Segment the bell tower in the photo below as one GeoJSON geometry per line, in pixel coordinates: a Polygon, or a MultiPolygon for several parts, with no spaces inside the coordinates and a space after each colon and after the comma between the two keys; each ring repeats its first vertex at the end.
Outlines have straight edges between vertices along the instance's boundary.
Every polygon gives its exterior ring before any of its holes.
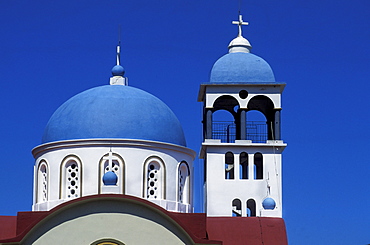
{"type": "Polygon", "coordinates": [[[239,26],[238,36],[229,43],[229,53],[217,60],[211,71],[209,83],[201,84],[198,97],[198,101],[203,103],[203,141],[199,158],[204,159],[205,184],[205,210],[208,216],[228,217],[233,216],[251,217],[255,216],[266,217],[282,217],[282,153],[286,146],[281,137],[281,97],[285,84],[276,82],[271,68],[266,61],[250,52],[252,48],[248,40],[242,36],[242,25],[247,25],[240,14],[238,21],[232,21],[239,26]],[[256,114],[260,120],[255,122],[256,114]],[[228,120],[224,119],[226,114],[228,120]]]}

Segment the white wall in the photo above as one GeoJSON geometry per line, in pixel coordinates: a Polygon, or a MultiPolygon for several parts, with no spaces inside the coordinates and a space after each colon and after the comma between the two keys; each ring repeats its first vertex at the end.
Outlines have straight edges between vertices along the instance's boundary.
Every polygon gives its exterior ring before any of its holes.
{"type": "MultiPolygon", "coordinates": [[[[64,159],[69,156],[75,157],[81,161],[81,196],[101,194],[100,187],[102,181],[99,173],[100,169],[100,162],[103,156],[112,150],[113,154],[118,155],[124,160],[124,185],[125,193],[117,190],[117,194],[125,194],[143,198],[144,179],[146,179],[146,170],[144,170],[144,164],[147,159],[151,157],[155,157],[162,160],[165,166],[166,173],[164,182],[165,192],[164,198],[160,200],[151,200],[168,210],[175,211],[179,211],[192,212],[192,200],[190,199],[188,204],[182,204],[178,203],[178,166],[183,160],[188,163],[190,170],[190,182],[192,185],[193,169],[193,161],[195,157],[195,152],[187,148],[171,144],[147,141],[135,140],[76,140],[45,144],[37,147],[33,151],[35,158],[35,178],[37,178],[37,170],[40,162],[45,161],[48,165],[49,170],[48,183],[48,202],[36,202],[36,198],[34,198],[33,210],[38,211],[45,210],[49,210],[65,200],[60,195],[63,182],[61,179],[61,165],[64,159]]],[[[35,179],[34,184],[34,197],[37,197],[37,182],[35,179]]],[[[193,191],[191,187],[189,191],[193,191]]]]}
{"type": "Polygon", "coordinates": [[[256,203],[256,216],[282,217],[282,194],[281,171],[281,154],[286,145],[282,143],[272,145],[270,144],[247,143],[243,144],[233,143],[207,143],[203,143],[203,148],[206,152],[207,186],[207,216],[232,216],[232,201],[237,198],[242,202],[242,216],[247,216],[246,209],[246,202],[250,199],[254,199],[256,203]],[[249,179],[240,179],[239,170],[239,156],[242,151],[248,153],[249,179]],[[225,179],[225,153],[229,151],[234,154],[234,179],[225,179]],[[263,179],[254,179],[254,154],[258,152],[263,154],[263,179]],[[262,203],[267,196],[273,198],[277,204],[275,210],[263,210],[262,203]],[[268,191],[268,184],[270,187],[270,194],[268,191]]]}

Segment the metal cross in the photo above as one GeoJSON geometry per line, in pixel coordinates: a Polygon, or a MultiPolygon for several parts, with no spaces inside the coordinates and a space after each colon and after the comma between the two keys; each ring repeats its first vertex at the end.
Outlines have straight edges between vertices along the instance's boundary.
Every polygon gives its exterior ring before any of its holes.
{"type": "Polygon", "coordinates": [[[241,27],[242,25],[246,25],[250,24],[247,22],[243,22],[241,13],[239,16],[239,21],[232,21],[232,24],[234,24],[238,25],[239,31],[239,32],[238,36],[242,36],[242,31],[241,27]]]}

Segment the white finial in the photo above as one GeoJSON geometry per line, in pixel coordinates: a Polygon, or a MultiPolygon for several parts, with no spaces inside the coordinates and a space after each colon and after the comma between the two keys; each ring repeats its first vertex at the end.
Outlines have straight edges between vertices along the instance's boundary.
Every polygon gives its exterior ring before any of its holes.
{"type": "Polygon", "coordinates": [[[247,22],[243,22],[242,17],[241,13],[240,15],[239,13],[239,21],[232,21],[232,24],[234,24],[238,25],[239,31],[238,35],[239,37],[242,36],[242,30],[241,26],[244,25],[249,25],[249,23],[247,22]]]}

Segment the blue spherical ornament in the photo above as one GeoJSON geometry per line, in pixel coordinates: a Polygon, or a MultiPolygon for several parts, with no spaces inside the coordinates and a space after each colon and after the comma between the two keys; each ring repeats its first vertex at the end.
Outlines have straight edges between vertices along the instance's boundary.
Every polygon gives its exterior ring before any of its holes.
{"type": "Polygon", "coordinates": [[[103,177],[103,181],[104,185],[116,185],[118,180],[118,178],[116,174],[112,171],[109,171],[105,173],[103,177]]]}
{"type": "Polygon", "coordinates": [[[124,68],[123,67],[119,65],[115,65],[112,69],[112,75],[115,76],[123,76],[125,72],[124,68]]]}
{"type": "Polygon", "coordinates": [[[275,209],[276,205],[275,200],[269,197],[265,199],[264,200],[262,204],[263,208],[266,210],[271,210],[275,209]]]}

